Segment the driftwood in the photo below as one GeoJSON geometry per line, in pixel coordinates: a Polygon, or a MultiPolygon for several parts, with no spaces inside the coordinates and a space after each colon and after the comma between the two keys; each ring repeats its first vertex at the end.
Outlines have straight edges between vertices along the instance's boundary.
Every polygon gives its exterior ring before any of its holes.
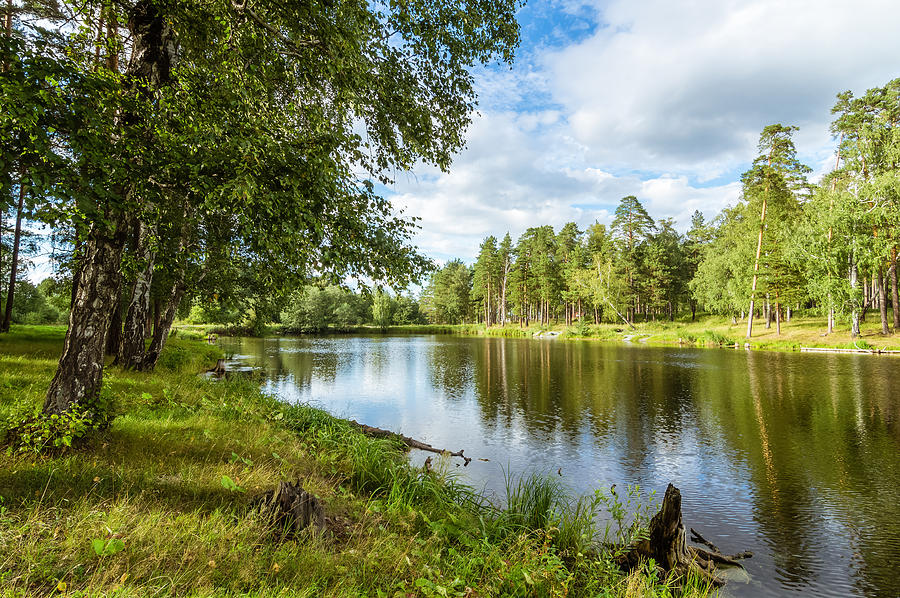
{"type": "Polygon", "coordinates": [[[660,511],[651,519],[648,537],[631,545],[621,558],[620,565],[628,569],[634,568],[651,557],[666,574],[682,577],[692,574],[716,587],[723,585],[726,581],[716,573],[718,566],[743,567],[737,560],[741,558],[747,558],[753,554],[748,552],[730,556],[722,555],[717,547],[691,528],[692,541],[704,544],[710,549],[695,547],[687,545],[686,533],[682,520],[680,491],[670,483],[666,491],[660,511]]]}
{"type": "Polygon", "coordinates": [[[692,527],[690,528],[691,536],[691,541],[699,544],[703,544],[713,551],[717,553],[721,553],[721,550],[714,544],[708,540],[704,538],[701,534],[692,527]]]}
{"type": "Polygon", "coordinates": [[[255,504],[264,512],[269,514],[275,527],[285,536],[295,535],[304,529],[311,528],[313,532],[320,533],[326,529],[324,509],[319,500],[316,496],[302,489],[301,484],[281,481],[276,489],[267,492],[256,500],[255,504]]]}
{"type": "Polygon", "coordinates": [[[439,454],[447,454],[451,456],[459,457],[464,460],[464,466],[468,465],[472,459],[465,456],[463,450],[455,451],[451,451],[434,447],[431,445],[420,441],[391,431],[365,425],[353,420],[348,420],[351,424],[365,434],[372,437],[398,439],[404,443],[407,447],[439,454]]]}

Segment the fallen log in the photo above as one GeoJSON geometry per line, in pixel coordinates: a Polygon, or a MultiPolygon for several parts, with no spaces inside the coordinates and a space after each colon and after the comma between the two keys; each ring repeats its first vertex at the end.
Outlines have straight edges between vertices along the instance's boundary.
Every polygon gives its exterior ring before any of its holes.
{"type": "Polygon", "coordinates": [[[716,574],[719,566],[743,567],[736,559],[752,556],[752,553],[742,553],[733,557],[722,555],[716,546],[704,539],[696,530],[691,529],[693,540],[705,544],[709,549],[688,546],[681,510],[681,493],[674,485],[668,484],[660,510],[650,521],[648,536],[634,543],[625,551],[620,560],[620,566],[630,570],[648,559],[653,559],[666,574],[678,577],[685,577],[692,574],[716,587],[724,586],[725,580],[716,574]]]}
{"type": "Polygon", "coordinates": [[[270,516],[274,526],[282,536],[295,535],[304,529],[311,528],[314,533],[320,533],[326,529],[324,509],[318,498],[314,495],[304,490],[299,483],[292,483],[281,481],[275,490],[270,490],[254,501],[255,505],[270,516]]]}
{"type": "Polygon", "coordinates": [[[362,424],[353,420],[348,420],[350,424],[357,428],[366,435],[377,438],[383,438],[398,439],[409,447],[438,454],[447,454],[451,456],[463,458],[465,467],[473,460],[465,456],[463,450],[453,451],[438,448],[410,437],[387,430],[362,424]]]}

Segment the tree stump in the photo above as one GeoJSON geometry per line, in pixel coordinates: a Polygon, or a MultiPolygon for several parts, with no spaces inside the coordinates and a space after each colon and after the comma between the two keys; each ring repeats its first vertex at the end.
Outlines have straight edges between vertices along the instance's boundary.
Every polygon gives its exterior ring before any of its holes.
{"type": "Polygon", "coordinates": [[[275,490],[266,492],[257,502],[260,509],[269,514],[275,527],[284,536],[295,535],[304,529],[311,528],[314,533],[320,533],[326,529],[324,509],[316,496],[302,489],[299,483],[280,482],[275,490]]]}
{"type": "Polygon", "coordinates": [[[742,553],[731,557],[723,555],[694,531],[696,536],[713,549],[711,550],[688,546],[686,533],[682,519],[680,491],[673,485],[669,483],[660,510],[650,521],[648,537],[633,544],[625,553],[619,564],[628,569],[633,569],[646,559],[653,559],[664,573],[681,577],[692,574],[716,587],[724,585],[724,579],[716,575],[717,565],[743,567],[736,559],[750,557],[753,553],[742,553]]]}
{"type": "Polygon", "coordinates": [[[225,360],[221,358],[217,360],[216,366],[208,371],[212,372],[218,376],[222,376],[226,374],[226,369],[225,360]]]}

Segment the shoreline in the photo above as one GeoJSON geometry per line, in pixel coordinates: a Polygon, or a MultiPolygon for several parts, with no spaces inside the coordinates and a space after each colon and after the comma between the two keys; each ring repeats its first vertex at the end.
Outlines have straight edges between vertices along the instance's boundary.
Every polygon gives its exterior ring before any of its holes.
{"type": "MultiPolygon", "coordinates": [[[[827,336],[822,332],[825,328],[825,318],[795,318],[790,322],[782,323],[783,335],[776,335],[774,327],[767,330],[761,320],[756,334],[749,340],[743,337],[744,323],[732,325],[728,319],[706,316],[695,322],[651,322],[635,324],[637,330],[630,330],[621,324],[608,324],[568,327],[558,324],[544,327],[511,325],[486,327],[482,324],[438,324],[391,326],[383,329],[375,326],[357,326],[342,330],[330,330],[307,334],[278,333],[274,328],[261,337],[322,337],[361,334],[368,335],[393,335],[440,334],[463,336],[522,338],[541,340],[605,342],[632,345],[708,348],[788,352],[802,352],[891,355],[900,350],[900,334],[882,335],[877,322],[866,322],[858,338],[852,339],[847,331],[839,329],[827,336]]],[[[204,332],[214,331],[225,336],[226,330],[209,325],[182,325],[177,328],[204,332]]],[[[229,334],[226,336],[247,336],[244,334],[229,334]]]]}

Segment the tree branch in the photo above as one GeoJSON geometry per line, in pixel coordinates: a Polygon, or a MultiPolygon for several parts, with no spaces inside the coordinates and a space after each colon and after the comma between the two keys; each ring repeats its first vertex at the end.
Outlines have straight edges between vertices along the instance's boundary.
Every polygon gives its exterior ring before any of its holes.
{"type": "Polygon", "coordinates": [[[244,0],[239,3],[232,0],[232,7],[238,12],[248,17],[258,25],[273,35],[286,46],[295,50],[286,52],[286,54],[297,56],[303,56],[298,52],[305,48],[321,46],[321,42],[315,39],[301,40],[292,40],[286,36],[264,20],[255,12],[247,6],[247,0],[244,0]]]}

